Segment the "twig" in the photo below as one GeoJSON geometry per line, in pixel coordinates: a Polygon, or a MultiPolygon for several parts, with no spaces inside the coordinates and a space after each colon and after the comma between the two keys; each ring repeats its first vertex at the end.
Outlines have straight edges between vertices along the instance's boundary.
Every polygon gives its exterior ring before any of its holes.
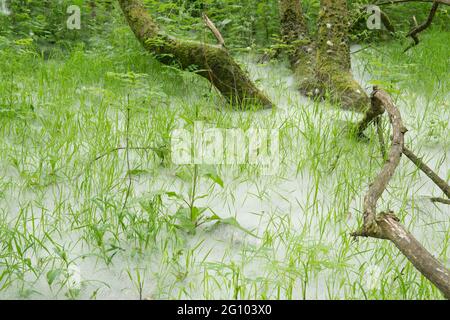
{"type": "Polygon", "coordinates": [[[390,0],[386,1],[380,2],[374,4],[378,6],[388,5],[392,5],[405,3],[412,2],[426,2],[428,3],[433,2],[437,2],[441,4],[448,5],[450,5],[450,0],[395,0],[389,1],[390,0]]]}
{"type": "Polygon", "coordinates": [[[431,24],[436,13],[440,3],[439,1],[435,1],[431,9],[427,19],[425,22],[420,25],[413,28],[407,35],[407,37],[411,37],[413,39],[413,43],[404,50],[404,54],[406,52],[413,47],[418,45],[420,43],[420,39],[418,38],[418,34],[423,31],[427,29],[431,24]]]}
{"type": "Polygon", "coordinates": [[[405,147],[403,149],[403,154],[409,158],[414,164],[432,180],[444,193],[449,199],[450,197],[450,186],[441,178],[429,167],[418,157],[410,150],[405,147]]]}
{"type": "Polygon", "coordinates": [[[388,31],[391,33],[395,33],[395,28],[391,21],[389,17],[384,11],[380,10],[381,20],[387,31],[388,31]]]}
{"type": "Polygon", "coordinates": [[[216,38],[220,47],[225,48],[226,48],[224,39],[220,32],[215,25],[204,12],[202,15],[202,17],[206,26],[210,29],[216,38]]]}
{"type": "Polygon", "coordinates": [[[435,203],[440,203],[450,205],[450,199],[446,199],[437,197],[432,197],[434,198],[430,198],[430,202],[431,201],[435,203]]]}

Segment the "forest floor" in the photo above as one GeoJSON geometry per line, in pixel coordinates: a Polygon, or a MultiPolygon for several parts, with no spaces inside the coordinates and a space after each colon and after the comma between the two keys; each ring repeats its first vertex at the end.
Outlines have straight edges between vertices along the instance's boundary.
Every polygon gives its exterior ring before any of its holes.
{"type": "MultiPolygon", "coordinates": [[[[278,106],[276,110],[236,112],[223,106],[219,98],[200,77],[158,64],[142,51],[125,29],[121,29],[91,50],[79,48],[67,55],[44,60],[18,42],[14,49],[0,49],[0,298],[49,298],[248,299],[438,299],[442,296],[389,242],[372,239],[353,240],[350,233],[359,227],[364,192],[383,163],[377,137],[372,127],[367,130],[368,141],[356,140],[351,133],[351,127],[362,115],[340,110],[326,102],[314,104],[296,92],[292,75],[285,62],[271,62],[265,65],[256,64],[253,55],[243,55],[240,59],[256,82],[278,106]],[[276,130],[279,134],[279,170],[264,176],[257,166],[177,166],[170,162],[170,137],[175,129],[192,129],[194,122],[201,122],[219,128],[259,128],[276,130]],[[183,218],[185,202],[198,209],[198,227],[183,218]]],[[[424,158],[447,182],[450,177],[450,148],[449,61],[450,49],[446,33],[428,33],[418,47],[403,55],[401,44],[389,43],[352,55],[354,72],[367,91],[376,83],[392,94],[408,128],[406,145],[424,158]]],[[[380,204],[380,209],[396,211],[409,230],[434,254],[450,268],[450,206],[432,203],[428,197],[441,196],[441,191],[404,157],[380,204]]],[[[382,126],[389,132],[388,122],[385,118],[382,126]]]]}

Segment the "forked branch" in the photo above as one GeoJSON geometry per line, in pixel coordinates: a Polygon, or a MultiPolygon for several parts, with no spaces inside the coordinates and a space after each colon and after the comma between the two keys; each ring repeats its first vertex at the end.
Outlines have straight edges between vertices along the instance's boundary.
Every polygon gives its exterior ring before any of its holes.
{"type": "Polygon", "coordinates": [[[437,2],[441,4],[448,5],[450,5],[450,0],[386,0],[388,1],[383,1],[376,3],[376,5],[381,6],[386,5],[390,5],[406,3],[411,2],[425,2],[429,3],[433,2],[437,2]]]}
{"type": "Polygon", "coordinates": [[[404,135],[407,131],[403,124],[399,110],[395,106],[387,93],[375,87],[372,95],[372,99],[376,99],[385,109],[389,115],[390,120],[393,130],[392,143],[388,158],[381,171],[370,186],[364,200],[364,224],[362,230],[353,234],[354,237],[370,237],[390,240],[408,259],[415,267],[420,272],[442,292],[445,298],[450,299],[450,271],[437,259],[430,253],[416,240],[412,234],[407,231],[393,212],[383,213],[377,214],[377,202],[385,190],[394,173],[400,162],[404,147],[404,135]]]}
{"type": "Polygon", "coordinates": [[[411,37],[413,39],[413,43],[404,50],[404,52],[406,52],[413,47],[418,45],[420,42],[420,40],[418,36],[419,33],[427,29],[431,24],[434,18],[440,3],[439,1],[435,1],[431,9],[428,17],[426,21],[420,25],[417,26],[412,29],[407,35],[407,37],[411,37]]]}

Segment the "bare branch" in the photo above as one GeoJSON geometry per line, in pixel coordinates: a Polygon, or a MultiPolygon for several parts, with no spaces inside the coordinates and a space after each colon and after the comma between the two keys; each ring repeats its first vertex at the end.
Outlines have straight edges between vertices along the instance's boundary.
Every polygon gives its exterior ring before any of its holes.
{"type": "Polygon", "coordinates": [[[412,234],[408,232],[395,216],[388,214],[382,214],[378,217],[377,222],[386,238],[393,242],[398,249],[404,254],[417,270],[438,288],[442,293],[446,299],[450,299],[450,270],[448,269],[425,248],[418,242],[412,234]]]}
{"type": "Polygon", "coordinates": [[[370,237],[389,240],[395,244],[398,249],[402,252],[415,267],[420,272],[442,292],[446,299],[450,299],[450,271],[437,259],[422,246],[403,226],[393,212],[377,214],[376,210],[377,202],[386,188],[400,162],[404,147],[404,135],[407,131],[403,124],[399,110],[395,106],[386,92],[382,91],[375,87],[372,95],[372,99],[377,99],[379,104],[383,105],[389,116],[393,130],[392,143],[388,158],[381,171],[370,186],[364,200],[364,224],[362,230],[353,233],[353,237],[370,237]]]}
{"type": "Polygon", "coordinates": [[[429,199],[431,200],[431,201],[435,203],[440,203],[450,205],[450,199],[438,198],[439,197],[434,197],[429,199]]]}
{"type": "Polygon", "coordinates": [[[225,48],[225,42],[223,37],[220,32],[215,25],[204,12],[202,15],[202,17],[206,26],[210,29],[216,38],[218,42],[219,46],[220,46],[223,48],[225,48]]]}
{"type": "Polygon", "coordinates": [[[364,231],[370,235],[376,235],[377,237],[384,238],[380,233],[380,229],[376,221],[376,203],[386,188],[400,162],[401,157],[404,144],[404,134],[408,131],[403,125],[399,111],[394,105],[388,94],[374,86],[374,91],[372,94],[372,105],[376,105],[383,106],[388,113],[394,130],[391,150],[390,150],[387,161],[373,183],[370,185],[369,190],[364,199],[364,231]]]}
{"type": "Polygon", "coordinates": [[[403,149],[403,154],[409,158],[413,163],[431,179],[444,193],[449,199],[450,197],[450,186],[441,178],[428,166],[418,157],[410,150],[405,147],[403,149]]]}
{"type": "Polygon", "coordinates": [[[450,5],[450,0],[393,0],[391,1],[383,1],[375,4],[378,6],[389,5],[390,5],[406,3],[411,2],[427,2],[425,3],[437,2],[441,4],[448,5],[450,5]]]}
{"type": "Polygon", "coordinates": [[[431,24],[434,18],[440,3],[439,1],[435,1],[433,4],[432,8],[426,21],[420,25],[412,29],[407,35],[407,36],[412,38],[414,42],[403,51],[406,52],[413,47],[418,45],[420,43],[420,39],[418,38],[418,34],[423,31],[427,29],[431,24]]]}
{"type": "Polygon", "coordinates": [[[391,21],[389,17],[384,11],[380,10],[380,12],[381,20],[386,29],[387,30],[392,33],[395,33],[395,28],[391,21]]]}

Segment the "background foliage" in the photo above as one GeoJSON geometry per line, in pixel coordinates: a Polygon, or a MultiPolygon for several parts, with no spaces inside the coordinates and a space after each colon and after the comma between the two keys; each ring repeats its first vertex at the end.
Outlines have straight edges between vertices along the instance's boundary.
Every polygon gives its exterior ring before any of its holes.
{"type": "MultiPolygon", "coordinates": [[[[80,41],[87,45],[111,32],[119,25],[124,24],[115,0],[5,0],[10,11],[10,15],[0,14],[0,36],[4,39],[32,39],[42,51],[56,45],[60,47],[70,46],[80,41]],[[65,10],[71,5],[78,5],[81,9],[82,30],[68,30],[66,24],[68,15],[65,10]]],[[[224,36],[228,46],[239,48],[258,46],[263,47],[275,43],[279,37],[278,0],[144,0],[150,11],[166,32],[176,36],[214,42],[212,35],[205,29],[201,17],[203,11],[216,23],[224,36]]],[[[410,27],[413,15],[419,23],[425,20],[431,5],[427,3],[407,3],[396,5],[382,6],[383,10],[389,15],[399,35],[403,35],[410,27]]],[[[387,32],[368,30],[365,24],[367,16],[363,7],[377,1],[363,0],[349,1],[352,17],[352,35],[354,41],[367,41],[387,37],[387,32]]],[[[313,33],[319,9],[319,0],[302,0],[304,11],[313,33]]],[[[433,24],[433,28],[449,29],[448,7],[442,5],[433,24]]]]}

